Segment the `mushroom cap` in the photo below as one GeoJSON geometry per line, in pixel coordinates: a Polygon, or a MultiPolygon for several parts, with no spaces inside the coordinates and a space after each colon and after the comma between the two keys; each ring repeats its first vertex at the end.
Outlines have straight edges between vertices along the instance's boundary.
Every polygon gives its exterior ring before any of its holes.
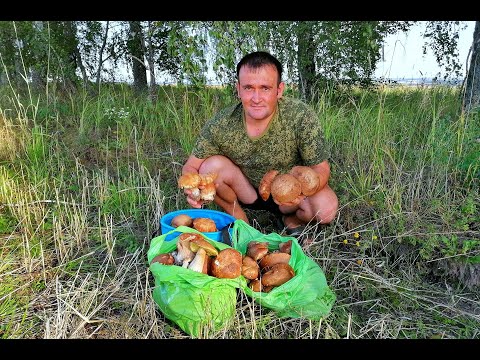
{"type": "Polygon", "coordinates": [[[207,173],[205,174],[200,174],[200,179],[199,186],[205,186],[205,185],[213,183],[215,179],[216,179],[218,174],[216,173],[207,173]]]}
{"type": "Polygon", "coordinates": [[[189,189],[198,187],[201,181],[201,177],[199,174],[193,173],[186,173],[182,175],[181,175],[178,180],[178,187],[182,189],[184,188],[189,189]]]}
{"type": "Polygon", "coordinates": [[[271,192],[272,196],[277,202],[282,203],[287,203],[292,201],[300,195],[302,191],[301,184],[293,175],[289,174],[282,174],[275,177],[272,182],[271,187],[271,192]]]}
{"type": "Polygon", "coordinates": [[[264,242],[252,241],[248,243],[247,248],[247,252],[246,254],[254,260],[257,261],[261,259],[267,254],[269,250],[268,248],[269,242],[264,242]]]}
{"type": "Polygon", "coordinates": [[[173,265],[175,260],[174,261],[174,257],[169,253],[163,253],[156,256],[152,259],[151,263],[158,262],[165,265],[173,265]]]}
{"type": "Polygon", "coordinates": [[[261,197],[265,202],[269,197],[271,192],[271,186],[272,182],[276,176],[277,176],[278,172],[277,170],[269,170],[263,177],[260,182],[258,190],[261,197]]]}
{"type": "Polygon", "coordinates": [[[273,265],[271,269],[262,276],[261,280],[263,287],[272,286],[279,286],[283,284],[295,276],[295,273],[293,269],[289,264],[282,263],[278,263],[273,265]]]}
{"type": "Polygon", "coordinates": [[[218,254],[218,250],[210,243],[198,234],[197,233],[198,236],[190,240],[190,248],[193,252],[197,252],[201,247],[206,252],[208,256],[217,256],[218,254]]]}
{"type": "Polygon", "coordinates": [[[319,185],[320,179],[318,174],[311,168],[307,166],[295,166],[291,169],[290,174],[293,175],[300,182],[301,186],[301,190],[302,194],[306,196],[310,196],[316,193],[319,185]]]}
{"type": "Polygon", "coordinates": [[[251,280],[256,279],[258,278],[260,270],[258,264],[255,260],[248,256],[244,256],[242,262],[242,269],[241,274],[246,278],[251,280]]]}
{"type": "Polygon", "coordinates": [[[212,219],[208,218],[195,218],[193,221],[193,227],[197,230],[201,232],[214,232],[218,231],[215,223],[212,219]]]}
{"type": "Polygon", "coordinates": [[[176,216],[171,220],[171,226],[175,228],[176,228],[179,226],[183,226],[192,227],[193,223],[193,218],[186,214],[180,214],[176,216]]]}
{"type": "Polygon", "coordinates": [[[284,263],[288,264],[289,261],[291,257],[291,255],[283,252],[273,252],[266,255],[261,259],[259,264],[261,269],[267,269],[278,263],[284,263]]]}
{"type": "Polygon", "coordinates": [[[279,251],[284,253],[291,254],[291,252],[292,240],[289,240],[285,242],[281,242],[279,245],[279,251]]]}
{"type": "Polygon", "coordinates": [[[242,254],[238,250],[231,248],[227,248],[220,251],[214,260],[211,265],[212,267],[211,271],[213,276],[220,278],[235,278],[241,275],[242,263],[242,254]]]}

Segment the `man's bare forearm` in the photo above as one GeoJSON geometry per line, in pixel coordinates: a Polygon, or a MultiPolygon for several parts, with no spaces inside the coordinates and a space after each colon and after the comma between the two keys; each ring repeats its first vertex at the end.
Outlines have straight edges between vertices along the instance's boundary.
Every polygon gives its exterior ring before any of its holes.
{"type": "Polygon", "coordinates": [[[319,178],[319,185],[317,189],[317,191],[321,190],[322,189],[327,185],[330,175],[330,167],[329,162],[325,161],[317,165],[312,166],[311,168],[318,174],[319,178]]]}

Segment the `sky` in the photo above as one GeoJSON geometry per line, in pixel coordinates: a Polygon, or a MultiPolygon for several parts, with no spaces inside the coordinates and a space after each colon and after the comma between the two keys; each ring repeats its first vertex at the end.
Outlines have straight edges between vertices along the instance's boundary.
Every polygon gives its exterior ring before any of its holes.
{"type": "MultiPolygon", "coordinates": [[[[375,73],[375,77],[383,77],[391,79],[414,79],[419,78],[430,79],[436,76],[440,72],[442,76],[444,73],[438,66],[432,51],[427,51],[427,55],[423,55],[422,48],[424,41],[421,34],[425,26],[418,25],[412,28],[407,35],[402,33],[389,36],[386,40],[386,44],[384,50],[384,61],[379,62],[375,73]]],[[[464,22],[468,27],[461,31],[458,45],[459,53],[459,60],[462,67],[461,73],[466,75],[466,68],[468,52],[472,44],[475,21],[464,22]]]]}

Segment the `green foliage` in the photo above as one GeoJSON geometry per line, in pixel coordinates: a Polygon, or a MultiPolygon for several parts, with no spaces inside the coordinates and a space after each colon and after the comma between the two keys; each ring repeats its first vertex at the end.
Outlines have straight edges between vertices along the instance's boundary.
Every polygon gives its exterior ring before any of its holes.
{"type": "Polygon", "coordinates": [[[116,246],[118,246],[130,253],[134,252],[142,246],[142,244],[140,243],[135,235],[130,233],[121,232],[121,233],[117,235],[116,240],[116,246]]]}
{"type": "Polygon", "coordinates": [[[0,234],[8,234],[14,231],[16,222],[15,220],[10,214],[6,213],[0,212],[0,234]]]}
{"type": "MultiPolygon", "coordinates": [[[[399,32],[408,32],[416,22],[408,21],[142,21],[18,21],[0,23],[0,36],[1,54],[5,69],[17,86],[30,77],[35,85],[49,92],[57,85],[71,92],[80,80],[78,73],[82,78],[84,87],[92,91],[99,91],[98,83],[94,90],[92,81],[112,81],[121,76],[116,70],[121,67],[139,65],[134,74],[134,80],[146,86],[147,65],[134,59],[143,60],[143,54],[155,72],[179,83],[200,86],[207,82],[207,70],[211,64],[216,76],[214,80],[226,85],[234,84],[236,76],[236,63],[245,53],[255,50],[265,50],[273,52],[284,65],[290,80],[300,86],[301,96],[314,95],[327,84],[358,84],[369,87],[372,83],[374,71],[381,56],[381,50],[386,36],[399,32]],[[130,27],[130,23],[137,27],[134,32],[130,27]],[[104,66],[107,59],[111,66],[104,66]]],[[[426,41],[424,48],[432,48],[440,66],[445,68],[447,77],[460,76],[457,43],[461,22],[446,21],[442,22],[427,22],[424,34],[426,41]]]]}
{"type": "MultiPolygon", "coordinates": [[[[15,300],[10,298],[6,298],[0,302],[0,318],[5,320],[13,317],[17,311],[17,305],[15,300]]],[[[0,324],[0,337],[3,339],[10,339],[14,332],[13,328],[14,324],[14,321],[2,321],[0,324]]]]}
{"type": "Polygon", "coordinates": [[[110,184],[107,189],[107,193],[100,198],[100,213],[103,215],[112,215],[119,218],[122,216],[131,217],[136,220],[138,220],[141,213],[141,207],[144,202],[143,196],[139,193],[135,187],[132,187],[120,180],[118,184],[110,184]]]}
{"type": "Polygon", "coordinates": [[[25,167],[25,171],[29,178],[36,183],[44,181],[49,175],[51,169],[49,165],[52,159],[49,155],[49,151],[51,145],[49,137],[46,133],[44,127],[38,125],[34,125],[30,134],[25,137],[25,153],[22,157],[21,165],[25,167]]]}
{"type": "Polygon", "coordinates": [[[460,26],[460,21],[432,21],[427,23],[426,29],[424,35],[427,41],[423,46],[423,53],[426,54],[428,45],[432,48],[437,62],[439,66],[445,69],[446,73],[444,80],[448,79],[450,77],[462,77],[461,70],[461,66],[458,60],[458,49],[457,45],[459,36],[458,33],[460,26]]]}

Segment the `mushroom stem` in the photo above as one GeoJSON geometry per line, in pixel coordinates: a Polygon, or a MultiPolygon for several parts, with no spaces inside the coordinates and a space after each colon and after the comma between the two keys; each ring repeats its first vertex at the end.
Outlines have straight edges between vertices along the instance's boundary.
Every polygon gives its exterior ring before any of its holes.
{"type": "Polygon", "coordinates": [[[207,259],[206,260],[207,255],[205,250],[203,248],[199,248],[194,258],[188,267],[188,269],[190,269],[194,271],[202,273],[203,271],[204,264],[207,259]]]}
{"type": "Polygon", "coordinates": [[[181,266],[187,268],[189,264],[195,256],[194,252],[190,249],[190,239],[188,236],[186,237],[181,236],[186,234],[182,234],[179,239],[177,243],[177,257],[175,258],[176,262],[177,263],[183,265],[181,266]]]}

